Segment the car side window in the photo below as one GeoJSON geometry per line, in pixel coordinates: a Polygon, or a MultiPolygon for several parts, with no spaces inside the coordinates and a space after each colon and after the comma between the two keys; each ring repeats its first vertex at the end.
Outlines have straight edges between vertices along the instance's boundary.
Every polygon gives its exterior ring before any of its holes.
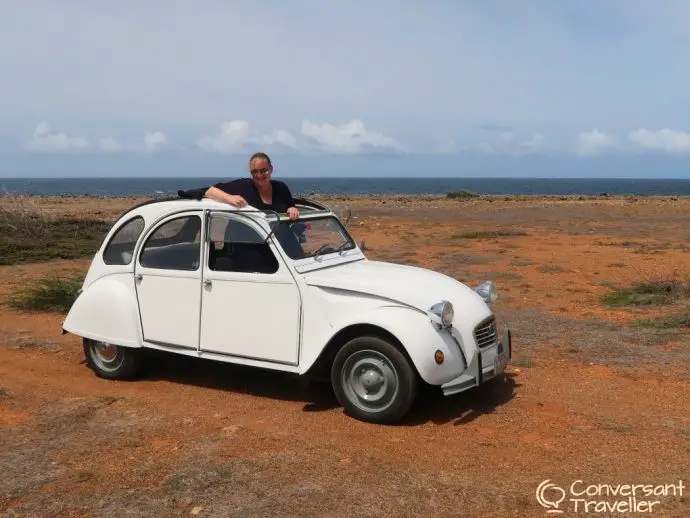
{"type": "Polygon", "coordinates": [[[148,268],[193,271],[199,269],[201,242],[200,238],[201,228],[201,219],[198,215],[176,217],[163,223],[148,237],[142,249],[139,260],[141,265],[148,268]]]}
{"type": "Polygon", "coordinates": [[[279,268],[279,263],[263,236],[256,230],[246,223],[223,215],[212,215],[210,220],[209,235],[209,247],[208,264],[210,269],[216,271],[257,273],[270,274],[276,273],[279,268]]]}
{"type": "Polygon", "coordinates": [[[144,219],[140,216],[136,216],[123,224],[113,235],[103,251],[103,260],[105,264],[112,265],[127,265],[131,262],[136,244],[139,237],[144,228],[144,219]]]}

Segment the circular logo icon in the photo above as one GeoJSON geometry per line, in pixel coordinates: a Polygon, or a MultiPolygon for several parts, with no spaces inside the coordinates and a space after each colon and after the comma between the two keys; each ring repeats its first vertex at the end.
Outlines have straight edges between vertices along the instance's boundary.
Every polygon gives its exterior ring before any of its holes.
{"type": "Polygon", "coordinates": [[[566,493],[562,488],[554,484],[549,480],[545,480],[537,486],[536,495],[536,499],[540,505],[547,509],[547,513],[563,513],[563,510],[558,509],[561,502],[565,499],[566,493]]]}

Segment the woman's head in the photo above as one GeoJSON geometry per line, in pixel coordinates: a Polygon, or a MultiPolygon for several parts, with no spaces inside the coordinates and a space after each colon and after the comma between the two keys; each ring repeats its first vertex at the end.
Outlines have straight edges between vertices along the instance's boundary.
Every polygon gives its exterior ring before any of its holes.
{"type": "Polygon", "coordinates": [[[249,162],[249,170],[253,180],[257,186],[262,187],[270,184],[272,172],[273,170],[270,158],[267,154],[260,152],[251,155],[249,162]]]}

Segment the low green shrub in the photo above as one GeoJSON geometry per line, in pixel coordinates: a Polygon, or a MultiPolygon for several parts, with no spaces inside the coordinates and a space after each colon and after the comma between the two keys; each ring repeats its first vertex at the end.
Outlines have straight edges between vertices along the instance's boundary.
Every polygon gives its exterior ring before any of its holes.
{"type": "Polygon", "coordinates": [[[56,259],[77,259],[92,256],[97,250],[110,227],[109,223],[101,220],[52,218],[43,214],[39,211],[19,203],[10,207],[7,203],[0,207],[0,265],[5,265],[40,262],[56,259]]]}
{"type": "Polygon", "coordinates": [[[67,277],[62,277],[55,274],[48,274],[39,280],[27,286],[26,288],[10,298],[8,302],[9,306],[15,309],[44,311],[67,312],[76,299],[83,282],[83,276],[74,274],[67,277]]]}
{"type": "Polygon", "coordinates": [[[604,295],[602,299],[603,303],[612,307],[635,306],[663,305],[672,303],[678,300],[690,298],[690,284],[675,280],[658,280],[656,281],[638,282],[633,284],[627,288],[617,289],[608,294],[604,295]]]}
{"type": "Polygon", "coordinates": [[[466,190],[460,190],[452,192],[446,194],[446,197],[452,199],[459,199],[461,200],[466,199],[470,199],[479,197],[479,194],[466,190]]]}

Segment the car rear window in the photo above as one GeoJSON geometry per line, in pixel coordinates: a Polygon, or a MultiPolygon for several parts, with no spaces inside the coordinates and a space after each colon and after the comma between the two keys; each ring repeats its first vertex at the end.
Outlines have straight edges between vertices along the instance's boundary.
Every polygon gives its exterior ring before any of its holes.
{"type": "Polygon", "coordinates": [[[103,253],[103,259],[106,264],[111,265],[128,265],[131,261],[136,243],[144,228],[144,219],[140,216],[136,216],[123,224],[113,235],[106,247],[103,253]]]}

